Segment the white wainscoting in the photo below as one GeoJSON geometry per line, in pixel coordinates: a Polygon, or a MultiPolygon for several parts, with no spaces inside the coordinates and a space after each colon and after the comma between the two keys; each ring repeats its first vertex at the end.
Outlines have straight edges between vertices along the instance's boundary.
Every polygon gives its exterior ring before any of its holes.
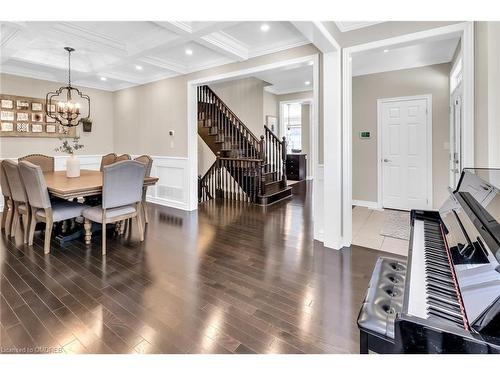
{"type": "MultiPolygon", "coordinates": [[[[155,186],[148,188],[147,201],[164,206],[172,207],[184,210],[188,210],[188,198],[187,193],[189,184],[187,170],[187,158],[181,157],[153,156],[153,165],[151,175],[160,179],[155,186]]],[[[77,157],[80,161],[82,169],[99,170],[101,161],[102,155],[78,155],[77,157]]],[[[55,156],[55,170],[65,170],[68,156],[55,156]]],[[[0,211],[3,211],[3,196],[0,194],[0,211]]],[[[139,155],[132,155],[133,158],[139,155]]],[[[11,160],[18,160],[12,157],[11,160]]]]}

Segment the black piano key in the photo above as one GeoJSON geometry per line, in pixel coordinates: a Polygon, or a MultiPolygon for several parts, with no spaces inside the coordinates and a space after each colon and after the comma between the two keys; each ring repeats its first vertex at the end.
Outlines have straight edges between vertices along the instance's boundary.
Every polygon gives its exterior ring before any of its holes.
{"type": "Polygon", "coordinates": [[[429,304],[433,304],[435,303],[439,305],[440,303],[443,307],[452,309],[455,311],[461,312],[460,306],[458,303],[451,299],[447,298],[442,298],[434,294],[430,294],[426,297],[428,298],[428,302],[429,304]]]}
{"type": "Polygon", "coordinates": [[[428,277],[427,279],[426,277],[426,282],[433,285],[437,288],[449,291],[455,291],[455,287],[454,284],[450,284],[449,282],[444,282],[440,280],[437,280],[432,277],[428,277]]]}
{"type": "Polygon", "coordinates": [[[434,311],[439,311],[443,313],[448,315],[450,318],[454,318],[458,320],[459,321],[463,321],[463,319],[461,313],[459,313],[455,312],[450,309],[439,307],[441,306],[434,305],[433,306],[429,306],[429,311],[433,310],[434,311]]]}
{"type": "Polygon", "coordinates": [[[437,288],[433,285],[427,285],[426,287],[427,293],[436,295],[440,295],[444,297],[445,298],[449,298],[454,300],[457,301],[457,297],[456,292],[455,290],[451,291],[446,290],[437,288]]]}

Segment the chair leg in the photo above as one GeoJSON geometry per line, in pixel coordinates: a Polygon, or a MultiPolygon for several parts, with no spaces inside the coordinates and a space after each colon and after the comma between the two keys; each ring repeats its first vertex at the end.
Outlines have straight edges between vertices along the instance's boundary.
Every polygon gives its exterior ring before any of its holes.
{"type": "Polygon", "coordinates": [[[32,211],[31,216],[29,228],[28,243],[29,247],[33,245],[34,234],[37,222],[34,213],[34,211],[32,211]]]}
{"type": "Polygon", "coordinates": [[[17,229],[19,222],[20,219],[18,209],[16,204],[14,202],[12,207],[13,211],[13,218],[10,235],[11,237],[15,237],[16,235],[17,229]]]}
{"type": "Polygon", "coordinates": [[[146,204],[146,203],[145,199],[142,203],[142,209],[144,217],[144,220],[145,224],[148,224],[149,222],[148,212],[146,204]]]}
{"type": "Polygon", "coordinates": [[[49,255],[50,251],[51,237],[52,233],[53,225],[52,217],[49,218],[47,214],[46,217],[46,225],[44,243],[44,253],[49,255]]]}
{"type": "Polygon", "coordinates": [[[6,196],[4,196],[4,203],[1,220],[0,229],[6,228],[6,223],[8,211],[9,211],[8,200],[6,196]]]}
{"type": "Polygon", "coordinates": [[[106,221],[104,216],[103,214],[102,227],[102,255],[104,256],[106,253],[106,232],[107,234],[106,227],[106,221]]]}
{"type": "Polygon", "coordinates": [[[25,244],[29,243],[28,242],[29,225],[30,219],[30,213],[29,208],[26,213],[22,215],[23,229],[23,239],[25,244]]]}
{"type": "Polygon", "coordinates": [[[142,220],[141,209],[141,203],[139,203],[136,212],[137,210],[136,220],[137,218],[138,231],[141,243],[143,240],[144,242],[144,229],[142,220]]]}
{"type": "Polygon", "coordinates": [[[9,210],[9,206],[6,206],[7,212],[5,227],[5,232],[7,236],[11,236],[10,235],[12,228],[13,210],[12,205],[9,210]]]}

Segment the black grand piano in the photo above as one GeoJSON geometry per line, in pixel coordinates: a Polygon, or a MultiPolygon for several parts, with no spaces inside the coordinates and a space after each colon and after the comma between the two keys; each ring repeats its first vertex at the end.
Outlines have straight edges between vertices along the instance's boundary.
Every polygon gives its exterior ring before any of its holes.
{"type": "Polygon", "coordinates": [[[396,259],[380,258],[377,262],[358,320],[360,331],[360,353],[372,351],[380,353],[500,353],[500,169],[466,169],[462,173],[458,186],[439,211],[411,210],[411,230],[409,254],[407,262],[396,259]]]}

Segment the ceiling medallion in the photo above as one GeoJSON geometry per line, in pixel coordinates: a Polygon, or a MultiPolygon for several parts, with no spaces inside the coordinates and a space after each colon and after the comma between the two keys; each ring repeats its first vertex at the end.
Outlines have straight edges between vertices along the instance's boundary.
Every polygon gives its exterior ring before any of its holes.
{"type": "Polygon", "coordinates": [[[54,92],[49,92],[46,96],[46,115],[53,119],[62,125],[68,127],[74,127],[80,124],[84,120],[90,119],[90,97],[84,94],[78,89],[71,86],[71,53],[75,51],[72,47],[68,47],[63,48],[68,52],[68,85],[61,87],[54,92]],[[82,102],[87,102],[87,115],[83,117],[80,110],[82,102]],[[76,100],[72,97],[75,96],[76,100]]]}

